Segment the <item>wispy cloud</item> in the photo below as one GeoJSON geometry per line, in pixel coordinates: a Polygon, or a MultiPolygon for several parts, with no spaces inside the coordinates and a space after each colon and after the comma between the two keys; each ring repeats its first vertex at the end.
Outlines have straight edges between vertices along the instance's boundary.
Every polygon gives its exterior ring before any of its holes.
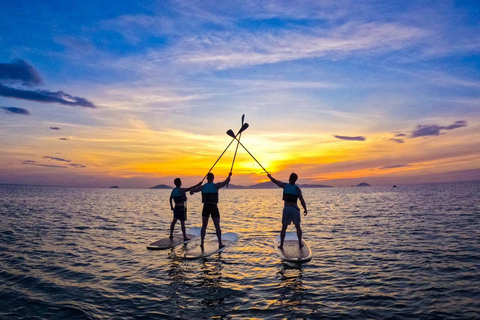
{"type": "Polygon", "coordinates": [[[425,136],[436,136],[441,134],[441,130],[450,130],[458,128],[467,126],[467,125],[466,121],[460,120],[462,121],[457,121],[453,124],[448,126],[430,125],[418,125],[415,130],[411,132],[410,136],[411,138],[415,138],[425,136]]]}
{"type": "Polygon", "coordinates": [[[13,61],[10,63],[0,63],[0,82],[20,82],[26,86],[37,85],[42,84],[43,81],[39,73],[29,64],[26,61],[18,59],[13,61]]]}
{"type": "Polygon", "coordinates": [[[23,115],[30,115],[29,111],[25,109],[21,108],[13,107],[0,107],[0,109],[2,109],[6,111],[8,113],[18,114],[23,115]]]}
{"type": "Polygon", "coordinates": [[[348,141],[365,141],[366,139],[365,137],[361,136],[346,136],[334,135],[335,138],[348,141]]]}
{"type": "Polygon", "coordinates": [[[409,167],[413,165],[407,164],[397,164],[399,165],[394,165],[386,166],[379,168],[380,170],[391,169],[400,168],[409,167]]]}
{"type": "Polygon", "coordinates": [[[45,156],[42,158],[47,159],[53,160],[57,161],[66,162],[71,162],[71,160],[69,160],[61,158],[48,156],[45,156]]]}
{"type": "Polygon", "coordinates": [[[31,165],[44,167],[57,168],[67,168],[67,166],[52,165],[46,164],[37,163],[36,161],[30,160],[26,160],[22,163],[25,165],[31,165]]]}
{"type": "Polygon", "coordinates": [[[65,105],[93,108],[97,107],[92,102],[84,98],[73,96],[62,91],[55,92],[44,90],[25,90],[12,87],[9,85],[20,82],[23,85],[28,87],[41,84],[42,80],[38,72],[28,63],[22,60],[15,60],[11,63],[4,63],[0,64],[0,96],[11,98],[27,100],[45,103],[59,103],[65,105]]]}

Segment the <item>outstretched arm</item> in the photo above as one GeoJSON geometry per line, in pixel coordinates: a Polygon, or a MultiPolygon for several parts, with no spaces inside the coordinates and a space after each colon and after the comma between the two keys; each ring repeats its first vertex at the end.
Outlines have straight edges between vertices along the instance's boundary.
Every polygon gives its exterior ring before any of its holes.
{"type": "Polygon", "coordinates": [[[193,194],[198,192],[201,191],[202,187],[201,182],[195,186],[191,188],[190,193],[190,195],[194,195],[193,194]]]}
{"type": "Polygon", "coordinates": [[[299,199],[304,210],[304,216],[308,215],[307,214],[307,210],[306,203],[304,199],[300,188],[297,187],[298,192],[299,196],[299,199]]]}
{"type": "Polygon", "coordinates": [[[186,193],[187,192],[192,190],[198,187],[203,183],[201,182],[199,182],[199,183],[195,185],[188,188],[182,188],[182,191],[186,193]]]}
{"type": "Polygon", "coordinates": [[[273,183],[274,183],[281,188],[285,188],[286,184],[286,183],[279,181],[272,177],[271,174],[267,174],[267,175],[273,183]]]}
{"type": "Polygon", "coordinates": [[[218,190],[219,189],[223,187],[229,183],[231,179],[232,173],[233,172],[230,172],[226,180],[222,182],[215,184],[215,186],[218,190]]]}

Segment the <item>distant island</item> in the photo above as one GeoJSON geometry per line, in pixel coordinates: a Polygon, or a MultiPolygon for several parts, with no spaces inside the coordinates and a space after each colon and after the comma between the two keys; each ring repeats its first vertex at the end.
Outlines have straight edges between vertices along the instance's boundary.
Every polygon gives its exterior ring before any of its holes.
{"type": "Polygon", "coordinates": [[[372,186],[370,184],[363,182],[364,183],[360,183],[355,186],[356,187],[365,187],[372,186]]]}
{"type": "Polygon", "coordinates": [[[110,186],[112,187],[108,187],[111,188],[120,188],[117,186],[110,186]]]}
{"type": "Polygon", "coordinates": [[[162,184],[160,185],[159,185],[149,188],[150,189],[173,189],[173,187],[163,184],[162,184]]]}

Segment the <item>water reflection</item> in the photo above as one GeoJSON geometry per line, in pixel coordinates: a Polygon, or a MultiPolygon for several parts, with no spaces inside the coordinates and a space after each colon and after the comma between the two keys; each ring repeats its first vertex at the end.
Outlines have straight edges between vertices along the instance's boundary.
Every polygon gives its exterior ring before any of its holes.
{"type": "Polygon", "coordinates": [[[204,298],[201,303],[209,307],[218,306],[224,302],[225,298],[223,294],[222,285],[222,278],[223,264],[220,258],[216,258],[215,260],[203,260],[201,263],[201,271],[199,277],[200,282],[200,286],[205,288],[206,290],[204,298]]]}
{"type": "Polygon", "coordinates": [[[301,264],[290,264],[282,263],[277,273],[277,277],[280,281],[280,285],[281,289],[279,296],[279,304],[289,310],[293,310],[295,306],[301,305],[304,301],[305,288],[303,282],[303,269],[301,264]]]}

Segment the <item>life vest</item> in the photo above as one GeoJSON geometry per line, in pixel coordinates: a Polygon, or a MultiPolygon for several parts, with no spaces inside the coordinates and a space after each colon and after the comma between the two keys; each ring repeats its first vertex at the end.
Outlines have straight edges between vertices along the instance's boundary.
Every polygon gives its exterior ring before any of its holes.
{"type": "Polygon", "coordinates": [[[283,200],[289,202],[296,203],[298,199],[299,195],[298,193],[297,186],[289,183],[285,186],[283,194],[283,200]]]}
{"type": "Polygon", "coordinates": [[[202,188],[202,202],[205,203],[218,203],[218,191],[216,188],[214,183],[206,183],[202,188]]]}
{"type": "Polygon", "coordinates": [[[171,196],[173,199],[175,204],[182,203],[184,203],[186,200],[187,202],[187,197],[185,193],[182,194],[180,191],[180,188],[177,187],[172,190],[171,196]]]}

